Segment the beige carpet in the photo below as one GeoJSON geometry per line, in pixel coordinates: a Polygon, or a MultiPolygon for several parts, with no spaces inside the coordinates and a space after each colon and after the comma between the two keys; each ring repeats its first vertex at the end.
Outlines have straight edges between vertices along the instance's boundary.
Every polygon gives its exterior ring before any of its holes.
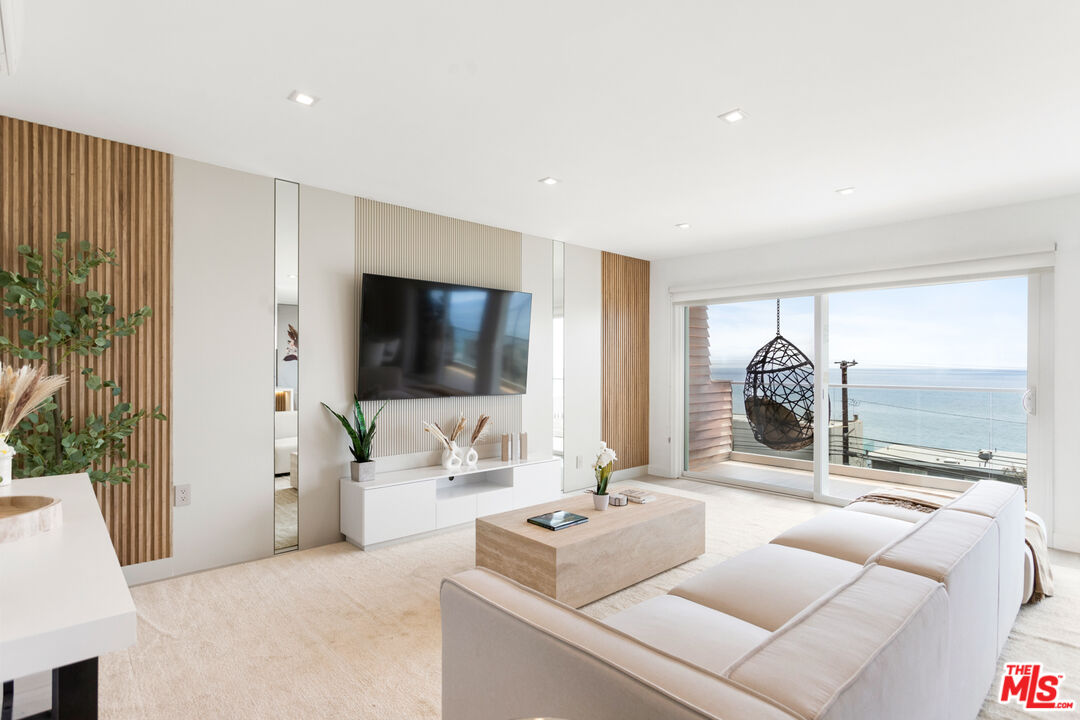
{"type": "MultiPolygon", "coordinates": [[[[439,718],[440,697],[440,638],[438,588],[441,578],[473,566],[473,529],[464,528],[368,552],[342,543],[133,588],[139,615],[139,644],[132,649],[104,656],[101,661],[101,717],[106,719],[241,718],[439,718]]],[[[666,491],[702,497],[708,504],[707,555],[586,607],[586,612],[600,618],[664,591],[696,571],[763,543],[786,528],[828,508],[806,501],[685,481],[660,481],[666,491]]],[[[1080,565],[1073,556],[1064,557],[1055,569],[1058,596],[1023,609],[1002,659],[1012,662],[1042,661],[1050,671],[1067,673],[1061,697],[1080,701],[1080,565]]],[[[1029,718],[1033,716],[988,700],[981,718],[1029,718]]]]}
{"type": "Polygon", "coordinates": [[[290,486],[275,490],[275,551],[295,547],[298,543],[298,491],[290,486]]]}

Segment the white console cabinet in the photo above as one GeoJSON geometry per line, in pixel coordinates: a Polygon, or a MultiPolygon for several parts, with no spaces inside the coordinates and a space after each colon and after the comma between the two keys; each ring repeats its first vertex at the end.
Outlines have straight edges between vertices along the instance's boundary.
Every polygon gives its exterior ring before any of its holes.
{"type": "Polygon", "coordinates": [[[451,475],[442,466],[428,467],[382,473],[373,480],[361,484],[342,477],[340,483],[340,529],[349,542],[365,549],[380,543],[469,522],[479,517],[549,501],[561,497],[562,461],[559,457],[509,462],[493,459],[481,460],[476,467],[461,470],[451,475]]]}

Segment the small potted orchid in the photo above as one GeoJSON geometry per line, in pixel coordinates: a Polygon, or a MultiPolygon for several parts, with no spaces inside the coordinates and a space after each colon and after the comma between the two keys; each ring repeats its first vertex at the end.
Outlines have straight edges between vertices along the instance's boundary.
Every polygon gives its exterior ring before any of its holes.
{"type": "Polygon", "coordinates": [[[608,505],[609,498],[607,490],[609,480],[613,471],[614,463],[617,459],[616,452],[601,441],[600,451],[593,466],[596,480],[596,489],[593,496],[595,510],[605,510],[608,505]]]}

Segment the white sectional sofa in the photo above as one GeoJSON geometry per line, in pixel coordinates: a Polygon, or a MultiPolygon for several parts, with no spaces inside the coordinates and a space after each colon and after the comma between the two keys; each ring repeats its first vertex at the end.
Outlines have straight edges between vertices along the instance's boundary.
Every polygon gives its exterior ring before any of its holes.
{"type": "Polygon", "coordinates": [[[785,532],[772,541],[703,572],[664,595],[641,603],[600,622],[487,570],[474,569],[444,580],[441,596],[443,632],[443,717],[447,720],[496,720],[543,716],[579,720],[650,720],[661,718],[848,720],[956,720],[976,717],[995,675],[997,660],[1020,606],[1024,580],[1024,497],[1021,487],[985,480],[933,514],[875,503],[861,503],[826,512],[785,532]]]}

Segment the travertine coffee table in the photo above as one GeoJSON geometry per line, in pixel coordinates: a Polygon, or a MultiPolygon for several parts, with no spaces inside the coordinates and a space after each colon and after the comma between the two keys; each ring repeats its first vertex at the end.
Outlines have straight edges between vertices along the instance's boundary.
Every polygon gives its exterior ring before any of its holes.
{"type": "Polygon", "coordinates": [[[650,503],[611,507],[603,511],[595,511],[591,495],[582,494],[526,508],[476,519],[476,565],[490,569],[571,606],[580,607],[705,553],[705,504],[699,501],[650,491],[657,498],[650,503]],[[554,532],[528,523],[527,518],[557,510],[564,510],[588,516],[588,522],[554,532]]]}

